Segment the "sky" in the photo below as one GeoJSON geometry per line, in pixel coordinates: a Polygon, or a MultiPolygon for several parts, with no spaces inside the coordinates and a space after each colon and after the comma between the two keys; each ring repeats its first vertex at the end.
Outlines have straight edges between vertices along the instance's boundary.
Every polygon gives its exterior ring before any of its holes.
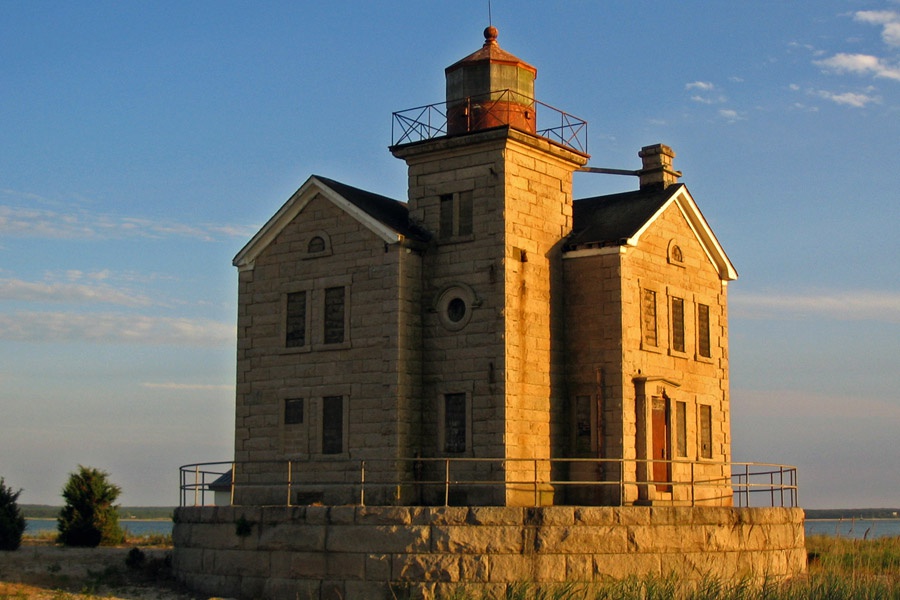
{"type": "MultiPolygon", "coordinates": [[[[79,464],[104,469],[122,490],[122,505],[176,505],[179,465],[233,458],[236,274],[231,259],[311,173],[405,200],[405,164],[390,155],[392,111],[444,101],[443,68],[480,48],[489,16],[486,0],[304,2],[0,0],[0,474],[25,503],[62,504],[60,489],[79,464]]],[[[896,0],[784,0],[652,2],[492,0],[491,15],[501,47],[537,67],[536,98],[588,121],[589,166],[637,170],[639,147],[662,142],[672,147],[685,182],[741,276],[729,285],[733,460],[797,465],[801,506],[810,507],[900,507],[900,209],[900,3],[896,0]]],[[[575,198],[634,189],[632,178],[576,173],[575,198]]]]}

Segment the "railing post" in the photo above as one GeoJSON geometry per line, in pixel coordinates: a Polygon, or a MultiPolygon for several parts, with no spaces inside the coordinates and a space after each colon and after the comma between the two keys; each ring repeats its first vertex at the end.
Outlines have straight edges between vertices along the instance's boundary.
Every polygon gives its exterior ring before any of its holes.
{"type": "Polygon", "coordinates": [[[449,488],[450,466],[450,459],[445,459],[445,479],[444,486],[445,484],[444,501],[445,499],[444,506],[449,506],[449,488]]]}
{"type": "Polygon", "coordinates": [[[774,500],[774,490],[775,492],[774,483],[774,471],[770,470],[769,474],[770,480],[770,506],[775,507],[774,500]]]}
{"type": "Polygon", "coordinates": [[[195,470],[194,493],[194,504],[195,508],[198,504],[199,494],[200,483],[199,485],[199,464],[195,466],[195,470]]]}
{"type": "Polygon", "coordinates": [[[292,461],[288,459],[287,464],[287,506],[289,507],[291,506],[292,488],[292,461]]]}
{"type": "Polygon", "coordinates": [[[230,495],[229,505],[232,506],[234,505],[235,488],[236,472],[236,463],[233,462],[231,468],[231,472],[230,495]]]}
{"type": "Polygon", "coordinates": [[[365,460],[361,460],[360,465],[360,506],[365,506],[365,481],[366,483],[365,470],[366,464],[365,460]]]}
{"type": "Polygon", "coordinates": [[[745,463],[745,473],[744,486],[745,502],[744,507],[749,507],[750,491],[751,493],[750,482],[750,465],[745,463]]]}
{"type": "Polygon", "coordinates": [[[695,477],[695,462],[691,460],[690,467],[690,489],[691,507],[695,506],[696,501],[695,492],[695,484],[696,486],[695,477]]]}

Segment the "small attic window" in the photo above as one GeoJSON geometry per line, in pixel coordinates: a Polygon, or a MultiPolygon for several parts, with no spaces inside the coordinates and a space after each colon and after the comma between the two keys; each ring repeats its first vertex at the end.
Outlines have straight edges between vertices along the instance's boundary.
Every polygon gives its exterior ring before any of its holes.
{"type": "Polygon", "coordinates": [[[308,253],[319,253],[324,251],[326,247],[325,242],[323,238],[319,236],[315,236],[309,241],[308,248],[308,253]]]}
{"type": "Polygon", "coordinates": [[[331,246],[329,237],[323,232],[316,232],[309,239],[307,243],[307,258],[312,258],[322,256],[327,256],[331,254],[331,246]]]}
{"type": "Polygon", "coordinates": [[[684,266],[684,258],[682,250],[675,240],[671,240],[669,244],[668,258],[668,262],[675,265],[680,266],[684,266]]]}

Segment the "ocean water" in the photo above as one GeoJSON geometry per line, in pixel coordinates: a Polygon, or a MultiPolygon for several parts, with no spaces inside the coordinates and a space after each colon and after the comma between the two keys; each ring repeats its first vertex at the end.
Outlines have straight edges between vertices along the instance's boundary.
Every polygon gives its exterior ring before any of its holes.
{"type": "MultiPolygon", "coordinates": [[[[159,520],[120,519],[119,523],[121,527],[132,535],[138,537],[157,534],[168,535],[172,533],[173,522],[169,519],[159,520]]],[[[56,519],[42,519],[26,518],[26,535],[57,531],[57,523],[56,519]]]]}
{"type": "Polygon", "coordinates": [[[821,535],[842,537],[852,539],[870,539],[900,536],[900,519],[823,519],[819,520],[805,520],[805,532],[807,536],[814,535],[821,535]]]}

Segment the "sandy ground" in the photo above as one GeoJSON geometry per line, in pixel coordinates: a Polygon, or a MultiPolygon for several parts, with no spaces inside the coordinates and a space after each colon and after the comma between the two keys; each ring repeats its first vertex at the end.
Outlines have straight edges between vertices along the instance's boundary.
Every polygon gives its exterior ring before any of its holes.
{"type": "Polygon", "coordinates": [[[75,600],[103,598],[115,600],[195,600],[199,597],[178,588],[171,577],[166,560],[172,548],[143,547],[144,559],[140,567],[130,569],[126,564],[126,559],[132,547],[69,548],[46,542],[23,541],[22,545],[16,552],[0,551],[0,600],[36,599],[43,600],[75,600]]]}

